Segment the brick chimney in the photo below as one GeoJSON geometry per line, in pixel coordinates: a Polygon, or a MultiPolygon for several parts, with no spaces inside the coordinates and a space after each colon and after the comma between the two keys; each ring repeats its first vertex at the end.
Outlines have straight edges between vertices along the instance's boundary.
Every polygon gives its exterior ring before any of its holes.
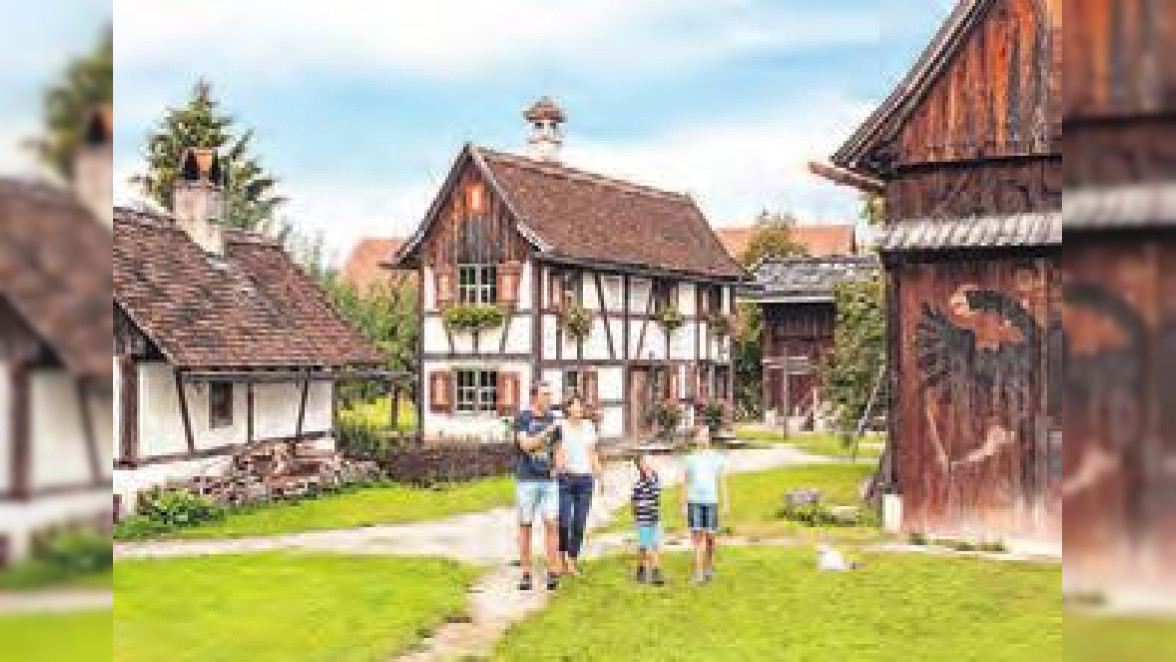
{"type": "Polygon", "coordinates": [[[173,212],[176,223],[187,233],[190,238],[206,252],[215,255],[223,255],[225,246],[222,219],[224,203],[222,182],[223,178],[221,160],[213,148],[190,148],[185,151],[177,178],[173,195],[173,212]]]}
{"type": "Polygon", "coordinates": [[[112,110],[109,106],[96,110],[89,115],[83,127],[82,141],[74,158],[73,173],[73,184],[75,195],[95,216],[108,227],[112,226],[113,211],[112,146],[112,110]]]}
{"type": "Polygon", "coordinates": [[[563,111],[550,97],[544,96],[524,112],[524,117],[531,126],[532,131],[528,139],[528,154],[531,159],[542,161],[559,162],[563,141],[562,124],[566,122],[566,116],[563,111]]]}

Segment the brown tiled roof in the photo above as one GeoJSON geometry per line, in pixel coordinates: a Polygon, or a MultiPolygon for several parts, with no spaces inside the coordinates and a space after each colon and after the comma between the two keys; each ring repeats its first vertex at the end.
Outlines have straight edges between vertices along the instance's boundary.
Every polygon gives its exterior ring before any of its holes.
{"type": "Polygon", "coordinates": [[[195,368],[333,367],[382,363],[381,354],[358,334],[329,304],[325,294],[276,242],[248,233],[227,230],[224,257],[205,254],[169,217],[117,207],[114,226],[114,293],[116,302],[175,366],[195,368]]]}
{"type": "Polygon", "coordinates": [[[405,277],[404,273],[390,270],[382,265],[405,244],[404,239],[380,238],[369,237],[360,240],[351,251],[342,268],[340,274],[343,281],[362,292],[368,291],[375,285],[392,283],[405,277]]]}
{"type": "Polygon", "coordinates": [[[726,252],[700,210],[689,196],[660,190],[577,170],[557,163],[539,161],[472,146],[474,156],[488,171],[493,183],[528,231],[534,234],[542,252],[555,257],[595,263],[640,267],[722,279],[746,278],[747,274],[726,252]]]}
{"type": "MultiPolygon", "coordinates": [[[[799,224],[792,227],[794,240],[804,246],[808,255],[812,257],[825,257],[855,255],[857,251],[854,226],[847,224],[799,224]]],[[[744,253],[758,229],[753,226],[716,228],[717,235],[730,255],[737,260],[744,253]]]]}
{"type": "Polygon", "coordinates": [[[80,376],[109,381],[112,371],[110,352],[113,318],[109,300],[111,289],[110,232],[68,192],[28,183],[0,179],[0,299],[6,299],[28,325],[55,353],[69,370],[80,376]]]}

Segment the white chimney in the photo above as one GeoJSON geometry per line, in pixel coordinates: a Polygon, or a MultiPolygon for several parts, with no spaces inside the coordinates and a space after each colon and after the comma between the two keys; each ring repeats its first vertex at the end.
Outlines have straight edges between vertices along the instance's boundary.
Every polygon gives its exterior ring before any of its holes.
{"type": "Polygon", "coordinates": [[[540,161],[559,162],[563,140],[562,125],[566,120],[566,116],[560,107],[556,105],[550,97],[544,96],[524,112],[524,117],[531,126],[531,133],[528,139],[528,154],[530,158],[540,161]]]}
{"type": "Polygon", "coordinates": [[[113,223],[112,134],[112,109],[108,107],[92,112],[83,129],[82,141],[74,158],[73,171],[73,184],[75,195],[95,216],[109,228],[113,223]]]}
{"type": "Polygon", "coordinates": [[[189,148],[183,156],[173,195],[173,212],[176,223],[185,231],[190,238],[206,252],[215,255],[223,255],[225,247],[222,220],[224,206],[221,162],[215,150],[210,148],[189,148]]]}

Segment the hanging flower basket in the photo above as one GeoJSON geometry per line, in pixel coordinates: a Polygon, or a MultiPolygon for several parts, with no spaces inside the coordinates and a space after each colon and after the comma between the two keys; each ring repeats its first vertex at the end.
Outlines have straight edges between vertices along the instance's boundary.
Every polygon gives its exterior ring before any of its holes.
{"type": "Polygon", "coordinates": [[[505,312],[499,306],[482,304],[461,304],[451,306],[445,309],[442,316],[444,326],[450,333],[459,333],[463,332],[474,333],[500,327],[505,322],[505,312]]]}
{"type": "Polygon", "coordinates": [[[709,322],[711,332],[717,337],[722,338],[729,336],[733,328],[733,324],[730,316],[723,314],[715,314],[710,317],[709,322]]]}
{"type": "Polygon", "coordinates": [[[583,341],[588,337],[591,331],[592,321],[591,314],[581,305],[577,303],[569,303],[561,310],[560,317],[563,330],[573,339],[577,341],[583,341]]]}
{"type": "Polygon", "coordinates": [[[664,331],[671,333],[680,328],[685,324],[685,319],[681,312],[674,306],[664,308],[656,314],[655,319],[664,331]]]}

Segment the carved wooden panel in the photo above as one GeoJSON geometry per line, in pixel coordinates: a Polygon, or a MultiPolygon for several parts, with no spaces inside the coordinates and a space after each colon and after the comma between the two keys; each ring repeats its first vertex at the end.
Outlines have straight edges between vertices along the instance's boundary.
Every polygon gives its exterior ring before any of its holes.
{"type": "Polygon", "coordinates": [[[425,239],[422,253],[427,264],[437,267],[455,267],[459,263],[494,264],[525,260],[529,250],[527,243],[518,232],[506,206],[497,196],[474,168],[467,166],[439,212],[439,217],[430,229],[425,239]]]}
{"type": "Polygon", "coordinates": [[[1140,118],[1113,122],[1077,123],[1067,126],[1065,140],[1064,180],[1067,188],[1086,186],[1106,186],[1176,179],[1176,121],[1169,119],[1150,120],[1140,118]]]}
{"type": "Polygon", "coordinates": [[[993,162],[968,165],[921,169],[904,172],[887,184],[887,214],[892,219],[927,219],[956,218],[1060,210],[1062,205],[1061,156],[1011,162],[993,162]]]}

